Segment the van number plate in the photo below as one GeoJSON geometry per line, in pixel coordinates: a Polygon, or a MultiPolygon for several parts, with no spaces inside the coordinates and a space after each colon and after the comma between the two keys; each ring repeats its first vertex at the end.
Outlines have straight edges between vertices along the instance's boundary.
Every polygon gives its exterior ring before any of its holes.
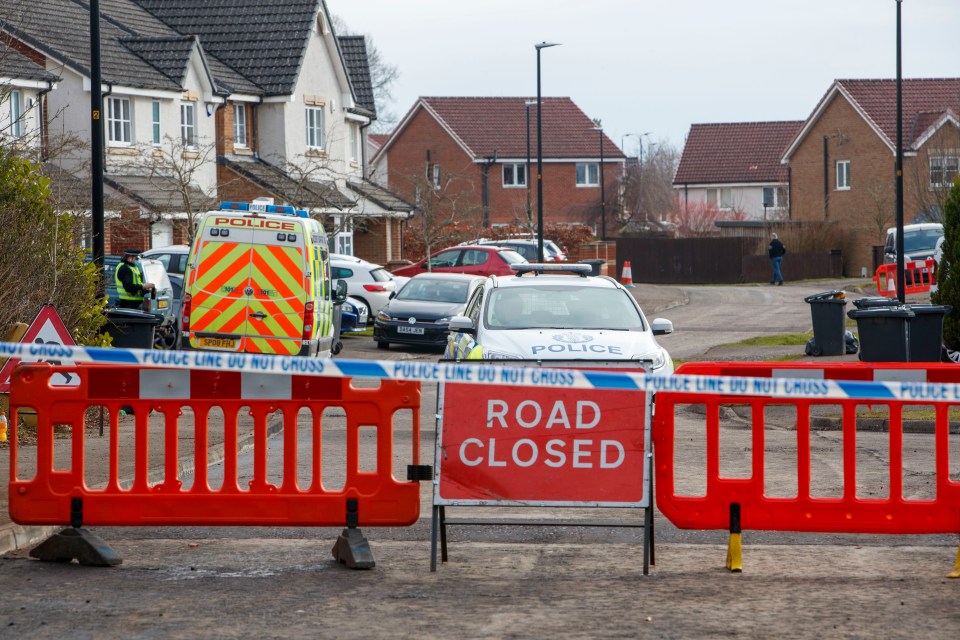
{"type": "Polygon", "coordinates": [[[398,333],[405,334],[424,335],[424,327],[402,326],[398,326],[397,329],[398,333]]]}
{"type": "Polygon", "coordinates": [[[202,337],[198,339],[198,346],[201,348],[236,349],[236,339],[222,338],[202,337]]]}

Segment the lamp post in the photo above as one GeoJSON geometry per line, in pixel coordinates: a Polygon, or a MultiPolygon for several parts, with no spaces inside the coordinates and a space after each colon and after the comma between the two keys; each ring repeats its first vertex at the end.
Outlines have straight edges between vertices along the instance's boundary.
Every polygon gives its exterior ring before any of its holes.
{"type": "Polygon", "coordinates": [[[897,266],[897,284],[898,300],[901,305],[905,303],[904,245],[903,192],[903,178],[902,171],[903,167],[902,96],[901,49],[901,8],[902,0],[896,0],[896,134],[896,165],[895,169],[896,181],[896,218],[897,232],[896,236],[897,266]]]}
{"type": "Polygon", "coordinates": [[[537,154],[537,227],[538,249],[538,263],[544,263],[543,239],[543,197],[542,174],[542,109],[541,86],[541,73],[540,54],[542,49],[559,45],[560,43],[541,42],[535,45],[536,53],[536,63],[537,71],[536,75],[537,85],[537,154]]]}
{"type": "Polygon", "coordinates": [[[532,226],[531,191],[530,171],[531,167],[531,146],[530,123],[530,107],[536,105],[537,101],[525,100],[526,122],[526,173],[525,177],[526,189],[526,213],[528,226],[532,226]]]}
{"type": "Polygon", "coordinates": [[[603,128],[600,126],[592,128],[598,132],[600,149],[600,158],[599,175],[601,198],[601,240],[606,240],[606,224],[605,201],[604,159],[604,139],[603,128]]]}

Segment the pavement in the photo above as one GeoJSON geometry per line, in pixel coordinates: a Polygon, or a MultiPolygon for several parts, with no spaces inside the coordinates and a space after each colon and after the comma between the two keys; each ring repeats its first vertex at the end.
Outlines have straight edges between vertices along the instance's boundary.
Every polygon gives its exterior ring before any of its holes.
{"type": "MultiPolygon", "coordinates": [[[[18,525],[10,520],[8,486],[10,471],[9,443],[0,443],[0,554],[33,546],[61,528],[18,525]]],[[[89,486],[104,485],[108,478],[110,416],[88,415],[84,444],[84,456],[88,463],[85,470],[85,480],[89,486]],[[92,464],[93,459],[105,461],[100,465],[92,464]]],[[[639,284],[632,290],[649,318],[688,303],[688,295],[682,287],[639,284]]],[[[696,360],[719,360],[764,361],[797,355],[797,346],[771,347],[728,347],[718,346],[710,349],[696,360]]],[[[188,415],[179,421],[180,476],[192,472],[193,424],[188,415]]],[[[37,446],[26,443],[18,448],[18,477],[32,477],[37,463],[37,446]]],[[[117,432],[121,442],[121,451],[133,451],[134,416],[121,415],[117,417],[117,432]]],[[[54,441],[54,461],[57,468],[68,468],[73,440],[65,434],[54,441]]],[[[873,293],[851,285],[849,281],[823,281],[815,284],[826,289],[853,289],[847,297],[854,298],[873,293]]],[[[210,428],[210,463],[222,459],[222,429],[210,428]]],[[[163,442],[163,419],[149,419],[147,424],[151,443],[163,442]]],[[[162,446],[150,446],[150,469],[156,469],[157,477],[162,477],[162,446]]],[[[120,479],[133,478],[134,462],[132,456],[120,456],[120,479]]],[[[816,358],[801,356],[798,361],[830,361],[857,362],[856,354],[816,358]]],[[[241,423],[239,443],[241,449],[253,446],[252,430],[243,428],[241,423]]],[[[2,404],[6,406],[6,397],[2,396],[2,404]]]]}

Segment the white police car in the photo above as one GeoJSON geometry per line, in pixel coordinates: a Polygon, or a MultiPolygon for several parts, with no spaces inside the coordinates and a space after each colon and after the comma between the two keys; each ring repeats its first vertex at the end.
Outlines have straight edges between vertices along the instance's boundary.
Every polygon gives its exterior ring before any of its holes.
{"type": "Polygon", "coordinates": [[[671,357],[653,336],[672,333],[673,325],[669,320],[657,319],[649,324],[632,294],[615,280],[606,276],[590,277],[591,267],[585,264],[518,264],[511,267],[517,272],[515,276],[491,276],[469,299],[463,315],[455,316],[450,320],[450,336],[444,358],[455,360],[590,360],[606,366],[617,366],[625,361],[648,364],[650,374],[672,374],[674,366],[671,357]]]}

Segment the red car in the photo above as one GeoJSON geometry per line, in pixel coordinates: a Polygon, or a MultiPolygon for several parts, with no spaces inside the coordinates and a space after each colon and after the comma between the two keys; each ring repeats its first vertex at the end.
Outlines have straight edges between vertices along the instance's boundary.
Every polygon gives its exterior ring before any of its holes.
{"type": "MultiPolygon", "coordinates": [[[[514,275],[515,272],[510,269],[511,264],[528,262],[523,256],[511,249],[495,246],[485,246],[465,245],[448,248],[433,254],[429,260],[429,270],[435,272],[461,273],[484,276],[495,275],[514,275]]],[[[428,270],[428,260],[424,259],[412,265],[393,270],[394,275],[412,277],[428,270]]]]}

